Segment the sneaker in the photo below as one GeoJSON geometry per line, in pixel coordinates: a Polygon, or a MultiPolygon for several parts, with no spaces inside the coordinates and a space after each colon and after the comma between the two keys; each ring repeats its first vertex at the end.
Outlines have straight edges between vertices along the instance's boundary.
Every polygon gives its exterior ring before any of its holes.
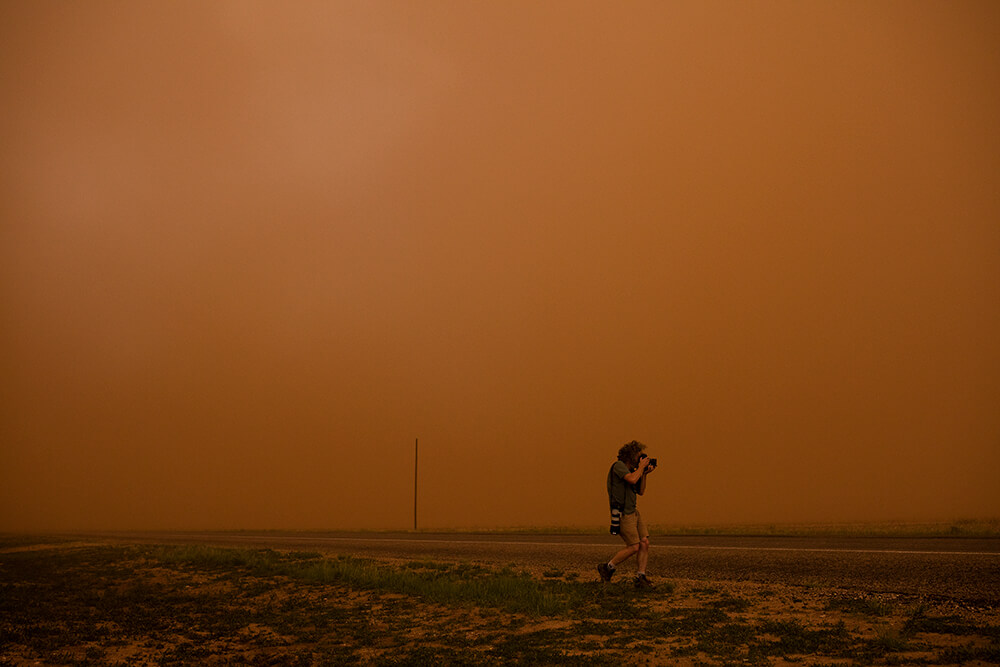
{"type": "Polygon", "coordinates": [[[654,588],[654,586],[645,574],[641,574],[636,577],[635,586],[636,589],[641,589],[654,588]]]}
{"type": "Polygon", "coordinates": [[[609,582],[613,576],[616,570],[610,568],[607,563],[602,563],[597,566],[597,570],[603,582],[609,582]]]}

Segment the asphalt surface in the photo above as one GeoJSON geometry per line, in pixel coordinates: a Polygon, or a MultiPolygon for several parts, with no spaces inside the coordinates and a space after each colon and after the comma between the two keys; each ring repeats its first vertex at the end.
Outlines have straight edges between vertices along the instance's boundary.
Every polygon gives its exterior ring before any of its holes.
{"type": "MultiPolygon", "coordinates": [[[[652,536],[649,573],[658,577],[714,581],[742,581],[828,587],[868,593],[891,593],[957,601],[994,608],[1000,606],[1000,538],[882,538],[715,536],[652,536]]],[[[190,543],[316,551],[388,558],[486,561],[497,565],[577,571],[588,577],[598,562],[613,555],[623,544],[613,536],[582,535],[437,533],[338,533],[234,532],[224,533],[132,532],[91,534],[86,537],[120,542],[190,543]]]]}

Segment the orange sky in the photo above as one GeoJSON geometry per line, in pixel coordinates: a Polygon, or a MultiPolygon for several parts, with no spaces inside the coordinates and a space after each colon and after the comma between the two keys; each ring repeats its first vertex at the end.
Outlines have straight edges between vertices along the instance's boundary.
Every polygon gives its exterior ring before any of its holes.
{"type": "Polygon", "coordinates": [[[995,2],[694,2],[686,3],[463,2],[123,3],[6,2],[0,11],[0,528],[404,528],[412,525],[413,444],[420,437],[421,526],[600,525],[606,522],[604,478],[619,445],[636,437],[662,462],[640,507],[659,524],[983,517],[1000,515],[1000,7],[995,2]]]}

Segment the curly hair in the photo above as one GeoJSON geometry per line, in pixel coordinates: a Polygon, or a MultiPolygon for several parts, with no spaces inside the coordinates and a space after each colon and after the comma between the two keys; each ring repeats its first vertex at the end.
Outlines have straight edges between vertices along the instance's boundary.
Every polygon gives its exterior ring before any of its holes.
{"type": "Polygon", "coordinates": [[[634,440],[625,444],[619,449],[617,459],[628,464],[632,464],[640,452],[646,448],[646,445],[638,441],[634,440]]]}

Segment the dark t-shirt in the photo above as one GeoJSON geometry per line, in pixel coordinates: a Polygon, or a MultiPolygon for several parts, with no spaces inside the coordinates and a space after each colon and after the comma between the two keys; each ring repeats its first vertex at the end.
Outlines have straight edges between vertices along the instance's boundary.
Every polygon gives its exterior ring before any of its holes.
{"type": "Polygon", "coordinates": [[[635,513],[637,497],[635,485],[625,481],[623,477],[631,472],[627,465],[621,461],[616,461],[608,473],[607,486],[610,505],[622,508],[625,514],[635,513]]]}

